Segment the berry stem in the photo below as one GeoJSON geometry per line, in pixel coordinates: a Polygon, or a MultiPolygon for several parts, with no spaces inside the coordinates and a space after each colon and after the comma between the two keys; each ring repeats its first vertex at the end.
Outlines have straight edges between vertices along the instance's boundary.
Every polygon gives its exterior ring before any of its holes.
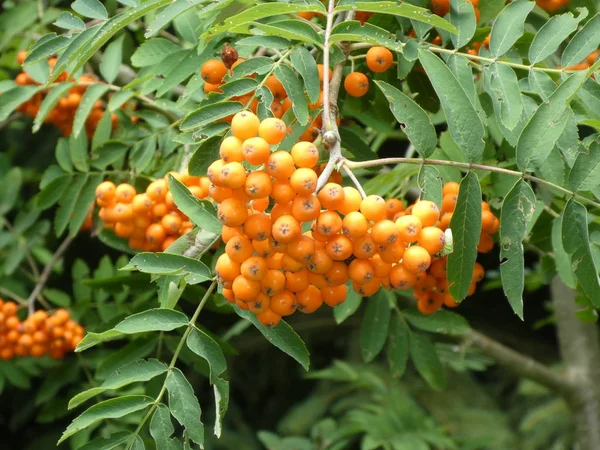
{"type": "MultiPolygon", "coordinates": [[[[169,365],[167,375],[175,366],[179,356],[188,336],[194,327],[197,320],[201,312],[217,285],[217,281],[213,280],[200,302],[197,308],[189,322],[174,352],[173,356],[169,365]]],[[[166,378],[159,393],[148,411],[132,435],[131,440],[126,449],[131,449],[136,437],[158,406],[166,392],[166,378]]]]}
{"type": "Polygon", "coordinates": [[[68,236],[61,244],[52,256],[44,268],[36,285],[27,300],[28,310],[28,315],[32,315],[35,311],[35,300],[40,294],[46,283],[51,273],[54,266],[68,248],[74,239],[74,236],[68,236]]]}
{"type": "Polygon", "coordinates": [[[390,164],[413,164],[420,165],[449,166],[467,170],[481,170],[504,174],[525,179],[536,183],[545,185],[560,192],[589,204],[600,209],[600,203],[569,190],[556,184],[529,174],[527,173],[503,168],[477,164],[465,163],[453,161],[415,158],[401,158],[384,158],[375,160],[356,162],[344,159],[343,164],[350,169],[355,169],[390,164]]]}
{"type": "Polygon", "coordinates": [[[344,170],[348,176],[352,181],[363,199],[367,197],[367,196],[361,184],[357,178],[354,174],[348,167],[345,163],[342,166],[344,170]]]}

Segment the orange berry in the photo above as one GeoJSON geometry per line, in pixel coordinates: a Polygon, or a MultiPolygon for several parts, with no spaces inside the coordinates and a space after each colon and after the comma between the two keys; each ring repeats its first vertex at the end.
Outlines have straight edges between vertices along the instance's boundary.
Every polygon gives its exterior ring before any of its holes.
{"type": "Polygon", "coordinates": [[[399,213],[404,211],[404,206],[403,202],[397,199],[393,198],[391,199],[386,200],[387,218],[389,219],[393,219],[395,215],[399,213]]]}
{"type": "Polygon", "coordinates": [[[259,256],[252,256],[243,262],[240,267],[240,273],[245,277],[250,280],[259,281],[265,277],[268,270],[268,267],[265,259],[259,256]]]}
{"type": "Polygon", "coordinates": [[[444,184],[443,189],[443,194],[444,196],[454,194],[452,195],[457,195],[459,190],[459,183],[455,182],[448,182],[444,184]]]}
{"type": "Polygon", "coordinates": [[[249,163],[256,166],[266,163],[270,155],[270,148],[268,142],[261,137],[253,137],[245,140],[242,145],[242,153],[245,160],[249,163]]]}
{"type": "Polygon", "coordinates": [[[257,136],[260,124],[260,120],[255,114],[250,111],[240,111],[233,116],[231,123],[231,131],[235,137],[243,141],[257,136]]]}
{"type": "Polygon", "coordinates": [[[275,75],[271,75],[265,80],[264,86],[270,90],[273,95],[275,99],[281,99],[287,96],[287,94],[283,85],[276,77],[275,75]]]}
{"type": "Polygon", "coordinates": [[[282,142],[285,137],[287,132],[287,128],[285,124],[281,119],[275,118],[266,118],[260,123],[258,131],[258,135],[266,141],[271,145],[276,145],[282,142]]]}
{"type": "Polygon", "coordinates": [[[252,241],[248,237],[244,235],[234,236],[227,242],[225,249],[226,253],[230,259],[240,264],[244,262],[247,259],[252,256],[253,250],[252,241]]]}
{"type": "Polygon", "coordinates": [[[321,296],[324,303],[331,307],[334,307],[344,302],[347,296],[347,289],[345,285],[341,285],[337,286],[331,286],[325,287],[321,289],[321,296]]]}
{"type": "Polygon", "coordinates": [[[244,186],[244,191],[247,196],[251,199],[255,199],[267,197],[271,194],[272,190],[272,182],[270,177],[267,173],[260,171],[250,173],[247,177],[244,186]]]}
{"type": "Polygon", "coordinates": [[[218,177],[221,185],[228,187],[232,189],[237,189],[243,186],[246,180],[246,170],[243,165],[239,162],[230,162],[225,164],[224,164],[222,168],[218,177]]]}
{"type": "Polygon", "coordinates": [[[349,278],[348,267],[345,263],[340,261],[335,261],[337,262],[332,262],[331,268],[324,274],[325,280],[331,285],[341,285],[347,282],[349,278]]]}
{"type": "Polygon", "coordinates": [[[108,181],[104,181],[98,185],[95,191],[96,200],[100,200],[104,202],[109,202],[113,200],[116,194],[116,187],[113,182],[108,181]]]}
{"type": "Polygon", "coordinates": [[[334,211],[325,211],[320,213],[317,219],[316,225],[316,229],[321,235],[329,237],[337,234],[342,228],[343,221],[339,215],[334,211]]]}
{"type": "Polygon", "coordinates": [[[317,185],[318,177],[315,171],[311,169],[307,168],[298,168],[292,175],[290,179],[290,183],[295,192],[302,195],[305,195],[314,193],[317,185]]]}
{"type": "Polygon", "coordinates": [[[332,259],[327,252],[323,249],[316,248],[315,244],[315,251],[313,256],[306,266],[308,270],[316,274],[325,274],[332,268],[334,263],[332,259]]]}
{"type": "Polygon", "coordinates": [[[438,310],[442,305],[444,303],[443,296],[435,292],[431,292],[426,295],[418,299],[417,306],[420,312],[427,315],[431,314],[438,310]]]}
{"type": "Polygon", "coordinates": [[[387,71],[391,67],[393,63],[393,55],[391,51],[384,47],[375,46],[369,49],[366,55],[366,61],[368,68],[374,72],[380,73],[387,71]]]}
{"type": "Polygon", "coordinates": [[[369,228],[369,223],[363,214],[357,211],[354,211],[347,214],[344,218],[342,222],[342,232],[346,235],[353,239],[358,238],[366,234],[369,228]]]}
{"type": "Polygon", "coordinates": [[[269,258],[275,255],[276,251],[271,243],[271,239],[267,239],[263,240],[252,240],[252,247],[258,256],[265,258],[269,258]]]}
{"type": "Polygon", "coordinates": [[[222,90],[220,88],[220,84],[213,84],[206,82],[205,81],[203,88],[205,94],[208,94],[212,92],[221,93],[222,93],[222,90]]]}
{"type": "Polygon", "coordinates": [[[231,227],[223,226],[221,236],[224,243],[227,244],[232,237],[236,236],[240,236],[245,235],[240,227],[231,227]]]}
{"type": "Polygon", "coordinates": [[[115,224],[114,231],[117,236],[123,238],[128,238],[133,234],[135,229],[135,225],[133,223],[129,222],[119,222],[115,224]]]}
{"type": "Polygon", "coordinates": [[[434,255],[440,252],[443,248],[445,244],[445,236],[444,231],[438,228],[434,227],[426,227],[421,230],[421,232],[417,241],[419,246],[423,247],[430,255],[434,255]]]}
{"type": "Polygon", "coordinates": [[[243,226],[244,232],[249,238],[254,240],[261,241],[268,239],[270,236],[272,225],[271,218],[269,215],[262,213],[256,213],[249,216],[246,220],[243,226]]]}
{"type": "Polygon", "coordinates": [[[319,289],[329,286],[329,285],[324,276],[325,275],[319,274],[314,273],[310,271],[308,272],[309,284],[314,286],[318,288],[319,289]]]}
{"type": "Polygon", "coordinates": [[[305,264],[301,262],[296,260],[289,255],[285,253],[282,258],[282,267],[284,271],[291,272],[297,272],[305,269],[305,264]]]}
{"type": "Polygon", "coordinates": [[[457,201],[457,195],[455,194],[448,194],[443,196],[442,202],[442,206],[441,210],[443,213],[448,212],[453,212],[455,209],[457,201]]]}
{"type": "Polygon", "coordinates": [[[337,209],[342,214],[346,215],[352,212],[359,211],[362,198],[358,190],[353,187],[348,186],[343,188],[344,194],[344,199],[341,205],[338,206],[337,209]]]}
{"type": "Polygon", "coordinates": [[[450,224],[453,214],[454,213],[448,212],[442,215],[437,225],[437,227],[444,231],[450,227],[450,224]]]}
{"type": "Polygon", "coordinates": [[[407,271],[411,272],[416,274],[424,272],[428,269],[431,263],[431,257],[427,250],[419,246],[411,246],[406,249],[403,256],[403,264],[407,271]]]}
{"type": "Polygon", "coordinates": [[[290,153],[282,150],[270,154],[265,166],[268,174],[275,179],[287,180],[293,173],[295,169],[294,166],[294,161],[290,153]]]}
{"type": "Polygon", "coordinates": [[[296,166],[300,168],[311,168],[315,166],[318,162],[319,156],[319,152],[317,148],[313,143],[309,142],[297,142],[292,148],[290,153],[296,166]]]}
{"type": "Polygon", "coordinates": [[[348,273],[349,277],[352,281],[358,285],[363,285],[368,283],[375,277],[374,270],[373,266],[370,261],[363,259],[354,259],[348,267],[348,273]]]}
{"type": "Polygon", "coordinates": [[[365,74],[358,72],[352,72],[345,78],[344,83],[344,87],[346,91],[350,96],[355,97],[361,97],[367,94],[369,87],[369,81],[365,74]]]}
{"type": "Polygon", "coordinates": [[[353,251],[353,243],[347,236],[343,235],[336,235],[329,238],[326,244],[325,250],[328,256],[334,261],[342,261],[348,259],[352,255],[353,251]]]}
{"type": "Polygon", "coordinates": [[[421,232],[422,228],[421,222],[419,218],[410,214],[408,214],[397,219],[395,223],[399,230],[401,240],[406,243],[411,243],[416,241],[421,232]]]}
{"type": "Polygon", "coordinates": [[[386,209],[385,200],[381,196],[375,195],[370,195],[361,201],[360,212],[370,221],[380,221],[386,219],[386,209]]]}
{"type": "Polygon", "coordinates": [[[310,284],[304,291],[300,292],[296,295],[297,308],[300,312],[308,314],[315,312],[323,303],[320,290],[316,287],[310,284]]]}
{"type": "Polygon", "coordinates": [[[396,224],[390,220],[385,219],[379,221],[374,224],[371,230],[371,236],[374,242],[379,245],[386,246],[394,243],[398,241],[399,237],[399,230],[396,224]]]}
{"type": "Polygon", "coordinates": [[[249,309],[254,314],[258,315],[266,311],[269,311],[270,301],[269,297],[260,292],[255,299],[248,303],[249,309]]]}
{"type": "Polygon", "coordinates": [[[270,309],[267,310],[257,315],[257,319],[259,320],[261,324],[268,328],[273,328],[277,326],[281,320],[281,316],[277,314],[270,309]]]}
{"type": "Polygon", "coordinates": [[[207,60],[203,65],[201,69],[201,77],[207,82],[214,85],[221,83],[224,77],[227,73],[227,68],[224,63],[220,60],[207,60]]]}
{"type": "Polygon", "coordinates": [[[261,290],[261,285],[259,281],[251,280],[240,274],[233,281],[232,285],[232,289],[236,299],[243,300],[241,301],[249,302],[253,300],[257,297],[261,290]]]}
{"type": "Polygon", "coordinates": [[[154,244],[161,244],[166,237],[166,233],[164,227],[160,223],[156,223],[149,226],[146,231],[146,239],[149,243],[154,244]]]}
{"type": "Polygon", "coordinates": [[[271,217],[273,221],[277,220],[280,217],[286,215],[291,215],[292,213],[292,202],[287,202],[289,203],[277,203],[271,210],[271,217]]]}
{"type": "Polygon", "coordinates": [[[242,201],[231,198],[227,198],[218,206],[217,215],[218,219],[225,225],[232,227],[240,226],[244,223],[248,216],[248,211],[246,205],[242,201]]]}
{"type": "Polygon", "coordinates": [[[305,236],[301,236],[298,240],[287,245],[287,254],[291,257],[297,261],[305,264],[309,262],[313,257],[315,253],[315,241],[309,237],[305,236]]]}
{"type": "Polygon", "coordinates": [[[437,15],[441,17],[443,17],[449,13],[450,9],[450,0],[432,0],[431,7],[432,12],[437,15]]]}
{"type": "Polygon", "coordinates": [[[269,269],[266,274],[261,281],[261,286],[262,292],[266,295],[270,297],[282,292],[285,286],[286,279],[284,274],[279,270],[269,269]]]}
{"type": "Polygon", "coordinates": [[[227,136],[223,141],[220,146],[220,158],[225,162],[243,162],[242,145],[242,140],[234,136],[227,136]]]}
{"type": "Polygon", "coordinates": [[[405,251],[405,244],[400,241],[395,242],[395,243],[379,248],[379,254],[382,260],[387,263],[398,263],[403,256],[405,251]]]}
{"type": "Polygon", "coordinates": [[[496,231],[495,226],[495,219],[496,219],[495,215],[491,212],[487,210],[483,210],[482,213],[482,231],[489,234],[493,234],[496,231]]]}
{"type": "Polygon", "coordinates": [[[304,290],[309,286],[308,271],[306,269],[302,269],[294,272],[286,272],[285,275],[286,280],[285,289],[292,292],[296,293],[300,292],[304,290]]]}
{"type": "Polygon", "coordinates": [[[209,190],[209,194],[211,198],[220,203],[221,202],[232,197],[232,189],[227,187],[221,186],[216,185],[211,183],[209,190]]]}
{"type": "MultiPolygon", "coordinates": [[[[317,64],[317,67],[319,75],[319,79],[322,83],[324,79],[324,65],[322,64],[317,64]]],[[[328,69],[329,75],[329,80],[331,80],[332,75],[333,77],[333,73],[332,69],[328,69]]]]}
{"type": "Polygon", "coordinates": [[[269,197],[263,197],[265,198],[261,198],[252,200],[251,204],[251,208],[255,211],[262,212],[266,211],[269,205],[269,197]]]}
{"type": "Polygon", "coordinates": [[[429,269],[429,273],[437,278],[441,279],[446,280],[447,272],[447,258],[444,258],[433,261],[429,269]]]}
{"type": "Polygon", "coordinates": [[[390,272],[389,277],[391,286],[395,289],[402,290],[406,290],[411,288],[417,283],[416,275],[405,268],[404,264],[398,264],[393,266],[390,272]]]}
{"type": "Polygon", "coordinates": [[[286,204],[292,201],[296,195],[296,193],[294,189],[291,185],[289,181],[276,179],[276,180],[272,182],[272,191],[271,195],[275,202],[279,204],[286,204]]]}
{"type": "Polygon", "coordinates": [[[167,182],[163,179],[158,179],[149,184],[146,190],[146,193],[151,200],[155,202],[159,202],[163,201],[168,191],[168,186],[167,182]]]}
{"type": "Polygon", "coordinates": [[[272,235],[275,240],[283,244],[288,244],[297,240],[302,233],[300,224],[296,218],[291,215],[283,215],[273,222],[272,235]]]}
{"type": "Polygon", "coordinates": [[[134,187],[128,184],[124,183],[117,186],[115,190],[115,201],[123,203],[131,203],[136,195],[136,191],[134,187]]]}
{"type": "Polygon", "coordinates": [[[414,204],[412,211],[412,215],[420,219],[423,227],[427,227],[434,226],[437,222],[439,218],[440,212],[438,206],[434,202],[425,200],[421,200],[414,204]]]}
{"type": "Polygon", "coordinates": [[[320,201],[322,205],[325,209],[333,210],[338,208],[343,205],[345,196],[343,188],[339,184],[335,183],[328,183],[319,191],[318,196],[320,201]]]}
{"type": "Polygon", "coordinates": [[[280,316],[288,316],[294,313],[296,309],[296,297],[294,293],[288,290],[283,290],[283,291],[271,297],[270,302],[270,309],[276,314],[280,316]]]}
{"type": "Polygon", "coordinates": [[[494,246],[494,242],[492,238],[488,233],[482,232],[480,236],[480,240],[477,246],[477,248],[478,252],[482,253],[486,253],[490,252],[493,248],[494,246]]]}
{"type": "Polygon", "coordinates": [[[377,245],[374,243],[370,234],[368,232],[362,236],[353,240],[353,254],[358,258],[362,259],[366,259],[370,258],[376,254],[377,250],[377,245]]]}
{"type": "Polygon", "coordinates": [[[473,273],[473,282],[479,282],[483,279],[485,275],[485,271],[482,265],[476,262],[474,266],[473,273]]]}
{"type": "Polygon", "coordinates": [[[228,281],[232,282],[240,273],[240,264],[234,261],[225,253],[220,256],[217,260],[215,267],[215,271],[217,275],[220,282],[228,281]]]}
{"type": "Polygon", "coordinates": [[[368,260],[372,265],[374,269],[374,275],[379,278],[387,277],[391,271],[392,267],[392,263],[389,263],[383,260],[380,255],[377,254],[368,260]]]}

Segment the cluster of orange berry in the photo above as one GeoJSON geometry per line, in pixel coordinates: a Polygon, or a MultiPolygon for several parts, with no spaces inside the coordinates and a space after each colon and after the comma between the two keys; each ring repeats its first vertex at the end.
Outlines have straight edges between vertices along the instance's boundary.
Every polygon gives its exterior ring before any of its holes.
{"type": "MultiPolygon", "coordinates": [[[[61,98],[58,102],[43,121],[54,126],[65,136],[71,135],[75,112],[79,105],[82,97],[90,83],[96,83],[100,82],[94,75],[81,75],[77,81],[86,84],[74,86],[70,89],[65,97],[61,98]]],[[[86,121],[85,126],[86,132],[89,138],[93,135],[105,111],[105,105],[103,101],[99,100],[95,103],[86,121]]],[[[41,104],[45,97],[45,92],[38,92],[32,96],[29,100],[19,106],[18,111],[22,112],[26,115],[33,118],[38,114],[41,104]]],[[[21,72],[16,76],[15,81],[17,85],[37,85],[40,83],[35,82],[27,72],[21,72]]],[[[24,50],[17,54],[17,60],[19,64],[23,64],[27,54],[24,50]]],[[[68,72],[63,72],[56,81],[66,81],[70,79],[68,72]]],[[[116,125],[119,118],[112,112],[111,117],[113,129],[116,125]]],[[[48,61],[50,68],[54,67],[58,58],[49,58],[48,61]]]]}
{"type": "MultiPolygon", "coordinates": [[[[457,303],[448,291],[447,270],[447,255],[434,259],[426,273],[417,276],[417,281],[413,287],[419,310],[425,314],[430,314],[436,311],[443,305],[447,307],[456,307],[457,303]]],[[[487,253],[493,249],[494,243],[491,235],[497,232],[500,224],[498,219],[491,211],[487,202],[482,202],[482,227],[479,244],[477,248],[480,253],[487,253]]],[[[443,231],[448,230],[457,202],[459,186],[457,182],[447,182],[443,188],[443,197],[439,220],[435,226],[443,231]]],[[[471,286],[468,295],[472,295],[476,289],[476,284],[483,279],[485,272],[480,264],[476,263],[474,268],[471,286]]],[[[410,215],[412,207],[408,207],[405,213],[410,215]]]]}
{"type": "MultiPolygon", "coordinates": [[[[438,16],[443,17],[447,15],[450,11],[450,0],[432,0],[431,7],[431,11],[438,16]]],[[[479,4],[479,0],[468,0],[473,5],[475,14],[476,23],[479,23],[481,14],[479,8],[478,9],[479,4]]]]}
{"type": "MultiPolygon", "coordinates": [[[[205,62],[201,69],[201,75],[205,82],[204,87],[204,93],[217,92],[221,92],[220,87],[224,82],[224,78],[229,72],[233,74],[235,67],[246,60],[237,57],[237,53],[231,46],[226,46],[221,54],[221,60],[217,59],[212,59],[205,62]]],[[[270,109],[274,117],[279,119],[293,106],[283,85],[275,75],[269,75],[266,79],[263,85],[268,88],[273,95],[274,99],[270,106],[270,109]]],[[[314,141],[317,137],[322,126],[322,120],[321,115],[317,115],[312,121],[303,134],[299,138],[300,141],[314,141]]],[[[253,91],[241,96],[232,98],[231,101],[237,101],[256,114],[258,105],[258,101],[255,96],[255,92],[253,91]]],[[[322,107],[323,100],[322,88],[317,102],[308,105],[311,111],[315,111],[322,107]]],[[[319,80],[323,83],[323,74],[324,68],[322,64],[318,64],[319,80]]],[[[231,116],[223,120],[230,122],[233,116],[231,116]]],[[[331,69],[329,69],[330,79],[332,75],[331,69]]],[[[246,77],[255,77],[255,73],[246,77]]]]}
{"type": "MultiPolygon", "coordinates": [[[[150,183],[144,193],[137,193],[135,187],[126,183],[116,185],[110,181],[104,181],[96,187],[96,203],[100,207],[99,216],[106,228],[113,229],[116,235],[127,240],[131,249],[147,251],[164,251],[179,237],[191,230],[193,226],[186,215],[179,211],[175,204],[167,182],[167,176],[150,183]]],[[[208,198],[210,182],[207,177],[196,177],[185,174],[169,173],[187,186],[194,196],[200,199],[208,198]]]]}
{"type": "Polygon", "coordinates": [[[444,229],[449,223],[454,207],[449,202],[457,196],[450,192],[452,185],[447,185],[443,216],[435,203],[428,201],[418,201],[405,212],[403,203],[397,199],[385,200],[376,194],[363,198],[355,187],[344,187],[331,180],[317,193],[319,151],[313,143],[299,141],[290,151],[280,150],[271,153],[269,146],[279,144],[286,135],[286,126],[280,119],[271,118],[261,121],[251,111],[242,111],[234,116],[231,123],[232,135],[225,138],[220,146],[220,159],[213,162],[206,171],[210,182],[209,195],[218,205],[217,217],[224,224],[222,238],[226,245],[224,254],[216,262],[216,272],[227,300],[253,312],[264,325],[275,326],[281,318],[299,310],[305,313],[313,313],[324,303],[334,306],[343,302],[347,294],[346,282],[351,281],[353,289],[362,296],[374,295],[381,287],[392,289],[428,288],[424,291],[443,294],[432,283],[427,271],[443,249],[446,241],[444,229]],[[248,172],[244,163],[257,168],[248,172]]]}
{"type": "MultiPolygon", "coordinates": [[[[376,73],[382,73],[388,70],[393,64],[393,53],[385,47],[375,46],[369,49],[366,54],[366,63],[369,69],[376,73]]],[[[344,80],[344,87],[347,93],[353,97],[361,97],[367,94],[369,87],[369,79],[364,73],[355,71],[347,75],[344,80]]]]}
{"type": "Polygon", "coordinates": [[[47,354],[56,359],[62,359],[67,352],[74,350],[83,337],[84,331],[83,327],[71,319],[68,311],[64,309],[59,309],[49,316],[44,310],[38,310],[23,321],[18,318],[17,313],[18,308],[16,303],[0,299],[0,359],[9,360],[17,356],[24,357],[28,356],[41,357],[47,354]]]}
{"type": "Polygon", "coordinates": [[[561,9],[569,4],[569,0],[536,0],[536,4],[541,8],[550,13],[553,13],[561,9]]]}

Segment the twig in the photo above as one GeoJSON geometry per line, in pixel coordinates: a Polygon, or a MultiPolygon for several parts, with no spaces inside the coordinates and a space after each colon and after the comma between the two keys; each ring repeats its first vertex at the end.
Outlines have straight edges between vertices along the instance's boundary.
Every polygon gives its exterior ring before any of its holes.
{"type": "Polygon", "coordinates": [[[367,197],[367,196],[362,186],[352,171],[348,168],[346,164],[341,165],[348,176],[352,181],[363,199],[367,197]]]}
{"type": "Polygon", "coordinates": [[[499,173],[524,179],[540,184],[542,184],[561,192],[567,195],[587,203],[595,207],[600,208],[600,203],[578,194],[570,190],[553,183],[524,172],[517,171],[503,168],[484,165],[443,160],[412,158],[400,158],[384,158],[375,160],[356,162],[344,159],[344,163],[350,169],[370,167],[388,164],[405,164],[449,166],[469,170],[481,170],[499,173]]]}
{"type": "Polygon", "coordinates": [[[184,144],[183,149],[182,158],[180,167],[179,172],[182,173],[187,169],[192,155],[191,153],[191,149],[189,144],[184,144]]]}
{"type": "Polygon", "coordinates": [[[5,288],[1,287],[0,288],[0,294],[4,295],[6,297],[10,298],[18,303],[22,305],[26,305],[28,301],[24,299],[13,292],[5,288]]]}
{"type": "Polygon", "coordinates": [[[532,380],[559,394],[565,394],[570,392],[573,387],[568,378],[560,374],[555,372],[545,365],[502,344],[475,330],[472,330],[462,336],[458,337],[459,342],[465,346],[474,346],[486,355],[491,357],[499,364],[503,366],[519,376],[532,380]]]}
{"type": "Polygon", "coordinates": [[[41,292],[45,285],[52,271],[54,265],[62,256],[74,239],[74,236],[68,236],[61,244],[52,256],[44,268],[36,285],[27,300],[29,316],[34,313],[35,305],[35,300],[41,292]]]}

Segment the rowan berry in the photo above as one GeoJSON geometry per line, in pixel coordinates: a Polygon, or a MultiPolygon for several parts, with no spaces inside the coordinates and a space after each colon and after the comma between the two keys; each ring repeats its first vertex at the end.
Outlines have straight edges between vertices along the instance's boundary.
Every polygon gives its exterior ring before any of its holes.
{"type": "Polygon", "coordinates": [[[242,201],[232,198],[227,198],[219,206],[217,212],[218,219],[225,225],[232,227],[240,226],[244,223],[248,216],[248,211],[246,205],[242,201]]]}
{"type": "Polygon", "coordinates": [[[398,241],[400,233],[396,224],[390,220],[385,219],[379,221],[374,224],[371,230],[371,236],[374,242],[379,245],[384,246],[388,245],[393,244],[398,241]]]}
{"type": "Polygon", "coordinates": [[[369,49],[366,55],[366,63],[370,70],[377,73],[385,72],[392,66],[393,62],[393,55],[391,51],[384,47],[375,46],[369,49]]]}
{"type": "Polygon", "coordinates": [[[267,310],[257,315],[257,318],[262,325],[268,328],[273,328],[277,326],[281,320],[281,316],[272,311],[272,309],[267,309],[267,310]]]}
{"type": "Polygon", "coordinates": [[[260,120],[255,114],[250,111],[240,111],[233,116],[231,123],[231,131],[235,137],[243,141],[257,136],[260,124],[260,120]]]}
{"type": "Polygon", "coordinates": [[[420,234],[422,229],[422,225],[421,221],[418,217],[408,214],[399,218],[395,222],[399,230],[401,240],[406,243],[410,243],[415,242],[420,234]]]}
{"type": "Polygon", "coordinates": [[[209,190],[209,194],[212,199],[219,203],[223,202],[223,201],[232,197],[233,193],[232,189],[227,187],[221,186],[216,185],[211,183],[209,190]]]}
{"type": "Polygon", "coordinates": [[[295,192],[302,195],[311,194],[315,192],[317,184],[318,177],[314,170],[307,168],[298,168],[292,175],[290,179],[290,183],[295,192]]]}
{"type": "Polygon", "coordinates": [[[365,297],[371,296],[377,293],[381,286],[381,279],[375,278],[364,284],[360,284],[353,282],[353,288],[360,296],[365,297]]]}
{"type": "Polygon", "coordinates": [[[267,240],[270,236],[272,225],[271,218],[269,215],[262,213],[256,213],[249,216],[244,223],[243,228],[245,233],[250,239],[258,241],[262,241],[267,240]]]}
{"type": "Polygon", "coordinates": [[[274,99],[281,99],[287,96],[287,94],[283,85],[277,78],[275,75],[271,75],[265,80],[264,86],[268,88],[272,92],[274,99]]]}
{"type": "Polygon", "coordinates": [[[332,210],[337,209],[341,206],[343,206],[345,195],[342,186],[336,183],[328,183],[319,191],[318,196],[321,203],[325,209],[332,210]]]}
{"type": "Polygon", "coordinates": [[[482,232],[480,236],[480,239],[478,244],[477,247],[478,252],[482,253],[486,253],[490,252],[493,248],[494,244],[492,237],[488,234],[484,232],[482,232]]]}
{"type": "Polygon", "coordinates": [[[385,200],[381,196],[375,195],[370,195],[365,198],[361,201],[360,208],[360,212],[370,221],[375,221],[375,222],[383,220],[386,218],[386,209],[385,200]]]}
{"type": "Polygon", "coordinates": [[[280,217],[286,215],[292,215],[292,207],[293,203],[291,201],[287,203],[277,203],[271,210],[271,214],[272,222],[276,220],[280,217]]]}
{"type": "Polygon", "coordinates": [[[201,77],[207,82],[211,84],[217,84],[221,83],[224,77],[227,73],[227,68],[223,62],[219,60],[207,60],[203,65],[201,69],[201,77]]]}
{"type": "Polygon", "coordinates": [[[266,163],[270,155],[270,148],[268,142],[261,137],[252,137],[245,140],[242,145],[242,153],[245,160],[249,163],[253,165],[258,166],[266,163]]]}
{"type": "Polygon", "coordinates": [[[290,153],[282,150],[270,154],[265,166],[265,167],[268,174],[275,179],[286,180],[294,173],[294,161],[290,153]]]}
{"type": "Polygon", "coordinates": [[[296,218],[291,215],[284,215],[276,219],[272,228],[272,236],[277,241],[284,244],[288,244],[298,239],[302,233],[300,224],[296,218]]]}
{"type": "Polygon", "coordinates": [[[393,266],[390,272],[389,277],[391,286],[395,289],[402,290],[406,290],[412,288],[417,282],[415,274],[409,271],[405,268],[404,264],[400,263],[393,266]]]}
{"type": "Polygon", "coordinates": [[[266,118],[260,123],[258,131],[258,135],[266,141],[271,145],[276,145],[282,142],[285,137],[287,132],[287,128],[283,120],[276,118],[266,118]]]}
{"type": "Polygon", "coordinates": [[[146,193],[151,200],[155,202],[159,202],[163,201],[168,191],[168,186],[167,182],[163,179],[158,179],[149,184],[146,190],[146,193]]]}
{"type": "Polygon", "coordinates": [[[294,313],[296,309],[296,297],[294,293],[288,290],[283,290],[283,291],[275,295],[270,298],[270,309],[276,314],[280,316],[288,316],[294,313]]]}
{"type": "Polygon", "coordinates": [[[246,178],[244,185],[244,191],[249,199],[255,199],[262,198],[266,197],[270,195],[272,191],[272,182],[270,177],[267,173],[260,171],[249,173],[249,175],[246,178]]]}
{"type": "Polygon", "coordinates": [[[476,262],[474,266],[473,273],[473,282],[479,282],[483,279],[485,275],[485,271],[482,265],[476,262]]]}
{"type": "Polygon", "coordinates": [[[404,255],[405,250],[405,246],[403,242],[398,241],[383,247],[379,247],[379,254],[382,260],[387,263],[396,263],[400,261],[404,255]]]}
{"type": "Polygon", "coordinates": [[[375,255],[377,251],[377,245],[373,241],[370,234],[366,232],[363,236],[353,239],[353,253],[357,258],[364,259],[368,259],[375,255]]]}
{"type": "Polygon", "coordinates": [[[418,299],[417,306],[420,312],[427,315],[431,314],[437,311],[441,307],[444,302],[443,296],[435,292],[431,292],[426,295],[418,299]]]}
{"type": "Polygon", "coordinates": [[[369,87],[369,81],[367,77],[363,73],[359,72],[352,72],[345,78],[344,83],[344,87],[346,91],[350,96],[355,97],[361,97],[367,94],[369,87]]]}
{"type": "Polygon", "coordinates": [[[251,256],[243,262],[240,266],[240,273],[249,280],[260,281],[266,276],[268,269],[265,259],[259,256],[251,256]]]}
{"type": "Polygon", "coordinates": [[[440,252],[444,248],[445,242],[445,236],[444,232],[439,228],[429,226],[422,229],[417,241],[418,245],[422,247],[432,256],[440,252]]]}
{"type": "Polygon", "coordinates": [[[249,302],[253,300],[257,297],[261,290],[261,285],[259,281],[251,280],[240,274],[233,281],[231,290],[232,289],[236,299],[241,300],[245,302],[249,302]]]}
{"type": "Polygon", "coordinates": [[[114,200],[116,193],[116,187],[113,182],[108,181],[104,181],[98,185],[95,191],[95,195],[99,205],[104,206],[108,205],[114,200]]]}
{"type": "Polygon", "coordinates": [[[308,285],[306,289],[296,295],[297,308],[300,312],[308,314],[312,313],[319,309],[323,302],[320,290],[316,287],[312,285],[308,285]]]}
{"type": "Polygon", "coordinates": [[[353,251],[353,242],[347,236],[343,235],[335,235],[328,239],[325,249],[327,255],[334,261],[343,261],[347,259],[352,255],[353,251]]]}
{"type": "Polygon", "coordinates": [[[414,204],[411,214],[414,216],[419,218],[421,222],[423,227],[433,226],[437,223],[440,214],[438,206],[434,202],[425,200],[421,200],[414,204]]]}
{"type": "Polygon", "coordinates": [[[331,285],[339,285],[343,284],[347,282],[349,278],[348,267],[344,262],[336,261],[331,263],[331,267],[324,275],[325,280],[331,285]]]}
{"type": "Polygon", "coordinates": [[[321,296],[324,303],[331,307],[334,307],[344,302],[347,296],[347,287],[344,285],[339,285],[337,286],[329,286],[321,288],[321,296]]]}
{"type": "Polygon", "coordinates": [[[243,235],[234,236],[229,239],[226,245],[225,250],[230,259],[240,264],[244,262],[247,259],[252,256],[253,252],[253,245],[251,240],[247,236],[243,235]]]}
{"type": "Polygon", "coordinates": [[[428,269],[431,263],[431,257],[427,250],[419,246],[411,246],[406,249],[403,256],[403,262],[404,266],[408,271],[416,274],[424,272],[428,269]]]}
{"type": "Polygon", "coordinates": [[[315,253],[315,244],[314,240],[309,237],[305,236],[300,236],[300,238],[294,242],[288,244],[286,250],[288,255],[297,261],[305,264],[309,263],[312,259],[315,253]]]}
{"type": "MultiPolygon", "coordinates": [[[[286,283],[285,275],[279,270],[269,269],[266,274],[261,281],[261,289],[264,294],[270,297],[282,292],[285,287],[285,281],[286,283]]],[[[268,260],[267,263],[268,266],[268,260]]]]}
{"type": "Polygon", "coordinates": [[[285,271],[290,272],[297,272],[305,269],[305,263],[298,261],[290,256],[287,252],[282,258],[282,267],[285,271]]]}
{"type": "Polygon", "coordinates": [[[271,195],[275,202],[279,204],[286,204],[292,201],[295,197],[296,193],[294,189],[288,180],[283,180],[277,179],[272,182],[272,191],[271,195]]]}
{"type": "Polygon", "coordinates": [[[457,195],[459,191],[459,184],[455,182],[449,182],[445,183],[442,189],[443,194],[444,196],[449,195],[457,195]]]}
{"type": "Polygon", "coordinates": [[[292,204],[292,214],[298,221],[303,222],[307,222],[311,221],[315,219],[319,216],[321,208],[320,203],[318,199],[315,195],[297,195],[292,204]]]}

